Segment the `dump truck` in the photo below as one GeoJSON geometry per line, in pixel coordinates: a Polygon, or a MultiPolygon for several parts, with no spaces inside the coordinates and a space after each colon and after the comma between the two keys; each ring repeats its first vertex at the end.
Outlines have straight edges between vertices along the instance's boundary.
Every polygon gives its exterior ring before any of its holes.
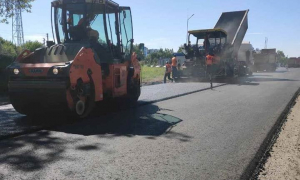
{"type": "Polygon", "coordinates": [[[13,106],[19,113],[27,115],[34,115],[38,113],[51,113],[58,109],[70,112],[80,118],[88,116],[95,106],[96,102],[105,102],[117,98],[124,98],[128,102],[136,102],[140,96],[141,90],[140,86],[141,82],[140,76],[141,70],[137,55],[133,51],[133,35],[132,16],[130,7],[123,7],[116,3],[110,0],[56,0],[51,2],[51,21],[54,41],[47,41],[47,47],[36,49],[33,53],[28,50],[23,51],[13,63],[8,68],[9,77],[8,88],[10,100],[13,106]]]}
{"type": "Polygon", "coordinates": [[[248,27],[248,15],[249,9],[244,11],[224,12],[221,16],[213,29],[208,29],[194,30],[188,31],[188,36],[189,44],[184,45],[186,57],[186,61],[183,68],[184,69],[183,74],[188,75],[201,77],[206,76],[206,56],[210,53],[214,54],[215,76],[220,76],[227,77],[238,76],[241,68],[244,68],[244,65],[239,63],[238,58],[238,51],[240,46],[247,31],[248,27]],[[196,42],[191,43],[190,41],[191,37],[195,38],[196,42]]]}
{"type": "Polygon", "coordinates": [[[296,58],[297,57],[292,57],[290,58],[289,58],[287,62],[288,66],[288,67],[295,68],[299,68],[300,66],[300,57],[296,58]]]}
{"type": "Polygon", "coordinates": [[[254,49],[251,43],[249,42],[243,42],[240,47],[239,49],[237,58],[240,65],[243,65],[243,68],[240,68],[240,75],[252,75],[252,71],[254,63],[253,53],[254,49]]]}
{"type": "Polygon", "coordinates": [[[274,49],[261,49],[260,51],[253,54],[254,58],[254,71],[268,71],[272,72],[276,70],[277,64],[277,55],[275,47],[274,49]]]}

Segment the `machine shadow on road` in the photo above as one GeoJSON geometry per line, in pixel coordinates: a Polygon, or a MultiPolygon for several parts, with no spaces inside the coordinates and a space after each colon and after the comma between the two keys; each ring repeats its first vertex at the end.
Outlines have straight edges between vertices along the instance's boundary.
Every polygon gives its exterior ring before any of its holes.
{"type": "MultiPolygon", "coordinates": [[[[66,144],[71,143],[71,141],[62,139],[55,137],[51,137],[51,133],[46,131],[41,131],[36,133],[35,133],[24,136],[19,137],[12,140],[8,140],[0,141],[0,165],[4,166],[9,166],[15,170],[26,172],[37,171],[41,169],[50,163],[63,159],[62,154],[66,150],[65,147],[66,144]],[[38,155],[37,150],[40,152],[44,152],[43,156],[38,155]]],[[[72,140],[73,143],[76,140],[72,140]]]]}
{"type": "Polygon", "coordinates": [[[7,108],[2,108],[1,110],[0,123],[0,140],[9,138],[10,137],[14,137],[17,135],[27,134],[31,132],[34,132],[40,129],[44,129],[50,127],[57,126],[63,124],[75,123],[73,119],[68,118],[68,116],[63,114],[63,113],[59,115],[53,115],[49,114],[45,115],[41,115],[34,117],[33,117],[22,115],[15,111],[13,107],[10,107],[8,104],[7,108]]]}
{"type": "MultiPolygon", "coordinates": [[[[193,137],[170,130],[183,120],[176,117],[160,112],[161,111],[166,112],[165,110],[161,110],[158,106],[151,104],[142,106],[138,108],[131,108],[124,110],[118,111],[118,109],[122,108],[120,104],[115,104],[117,110],[111,113],[95,116],[68,124],[62,125],[45,130],[40,131],[11,139],[4,140],[0,141],[0,165],[12,168],[19,171],[28,172],[38,171],[59,160],[73,161],[75,160],[64,156],[65,152],[71,148],[77,151],[90,151],[99,150],[104,153],[111,153],[112,150],[106,150],[105,144],[101,143],[101,139],[112,140],[120,136],[124,136],[130,138],[137,136],[143,136],[148,139],[153,140],[160,136],[162,136],[167,139],[174,139],[183,143],[188,141],[193,137]],[[85,137],[94,135],[100,139],[99,143],[87,144],[82,144],[85,137]],[[66,133],[64,138],[54,132],[61,132],[66,133]],[[82,135],[82,137],[74,136],[71,134],[82,135]],[[71,138],[65,138],[69,136],[71,138]]],[[[22,117],[18,117],[18,122],[24,121],[25,125],[36,125],[36,120],[30,120],[29,117],[24,116],[22,117]]],[[[69,121],[68,120],[58,119],[54,121],[69,121]]]]}
{"type": "MultiPolygon", "coordinates": [[[[71,134],[75,134],[87,136],[97,135],[101,138],[113,138],[119,136],[125,136],[129,137],[140,136],[144,136],[151,137],[148,139],[155,139],[155,137],[165,134],[167,138],[177,138],[182,141],[188,141],[190,137],[183,134],[177,134],[173,132],[170,132],[171,128],[181,122],[182,120],[176,117],[160,112],[160,108],[153,104],[143,106],[136,108],[130,108],[126,110],[122,110],[117,112],[113,112],[106,115],[95,116],[89,119],[83,120],[77,123],[70,125],[59,127],[52,130],[66,133],[71,134]]],[[[122,109],[123,105],[119,104],[115,104],[115,109],[122,109]]]]}
{"type": "MultiPolygon", "coordinates": [[[[112,135],[108,137],[119,136],[126,136],[130,137],[135,135],[142,136],[159,136],[163,134],[168,133],[168,137],[172,138],[172,133],[175,138],[175,136],[184,141],[190,137],[178,134],[176,136],[173,132],[169,132],[171,128],[182,121],[181,119],[167,114],[162,113],[159,107],[153,104],[144,105],[139,107],[131,106],[127,103],[123,101],[117,101],[119,102],[106,103],[101,105],[96,108],[90,117],[80,120],[72,118],[63,113],[54,115],[32,117],[21,115],[14,110],[13,108],[9,107],[5,109],[1,109],[0,126],[1,130],[0,135],[0,140],[14,135],[15,134],[24,134],[32,132],[42,129],[46,129],[74,134],[85,135],[83,136],[97,135],[101,136],[109,134],[112,135]]],[[[140,100],[139,103],[144,104],[140,100]]],[[[162,109],[165,113],[166,110],[162,109]]]]}

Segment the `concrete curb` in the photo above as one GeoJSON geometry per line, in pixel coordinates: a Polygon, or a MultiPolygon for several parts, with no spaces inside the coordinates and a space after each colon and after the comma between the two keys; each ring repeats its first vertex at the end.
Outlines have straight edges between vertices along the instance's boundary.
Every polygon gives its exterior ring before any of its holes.
{"type": "Polygon", "coordinates": [[[273,145],[276,141],[281,130],[282,126],[286,121],[289,113],[291,109],[294,105],[296,100],[300,93],[300,88],[299,88],[288,103],[285,108],[276,121],[274,125],[270,131],[268,133],[266,137],[260,146],[257,152],[241,176],[240,179],[257,179],[260,172],[260,170],[264,165],[268,157],[268,155],[273,145]]]}

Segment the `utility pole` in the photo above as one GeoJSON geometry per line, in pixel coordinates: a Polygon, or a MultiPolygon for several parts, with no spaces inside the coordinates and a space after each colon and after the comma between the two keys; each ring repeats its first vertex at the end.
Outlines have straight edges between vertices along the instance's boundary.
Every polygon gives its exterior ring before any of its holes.
{"type": "Polygon", "coordinates": [[[12,40],[13,44],[20,46],[23,44],[24,44],[24,34],[23,29],[22,18],[21,5],[19,1],[15,1],[13,5],[14,9],[14,16],[12,18],[12,40]]]}
{"type": "Polygon", "coordinates": [[[265,49],[267,49],[268,42],[268,38],[266,36],[265,38],[265,49]]]}
{"type": "Polygon", "coordinates": [[[48,42],[49,40],[49,34],[48,33],[46,34],[47,40],[48,42]]]}
{"type": "Polygon", "coordinates": [[[188,26],[189,20],[195,15],[193,14],[192,16],[187,19],[187,38],[186,39],[188,45],[188,26]]]}

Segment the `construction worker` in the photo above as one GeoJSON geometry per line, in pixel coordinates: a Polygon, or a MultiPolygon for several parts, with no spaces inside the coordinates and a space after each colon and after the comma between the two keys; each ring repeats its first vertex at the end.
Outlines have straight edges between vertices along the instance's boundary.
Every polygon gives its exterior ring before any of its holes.
{"type": "Polygon", "coordinates": [[[173,79],[170,77],[172,70],[171,64],[167,61],[166,62],[166,69],[164,77],[164,83],[166,83],[166,78],[169,77],[167,78],[173,82],[173,79]]]}
{"type": "Polygon", "coordinates": [[[191,41],[189,41],[188,44],[188,54],[190,58],[193,58],[194,56],[194,49],[191,44],[191,41]]]}
{"type": "Polygon", "coordinates": [[[83,26],[84,24],[84,20],[88,21],[86,23],[88,28],[87,29],[87,35],[89,39],[93,40],[98,41],[99,37],[99,32],[95,30],[90,27],[90,22],[94,20],[96,16],[95,14],[87,14],[86,18],[85,19],[83,18],[80,19],[77,25],[78,26],[83,26]]]}
{"type": "Polygon", "coordinates": [[[212,52],[208,52],[210,53],[206,56],[206,63],[207,73],[212,74],[213,73],[213,69],[214,57],[212,52]]]}
{"type": "Polygon", "coordinates": [[[180,62],[179,64],[178,62],[177,71],[177,77],[180,78],[182,73],[181,66],[180,62]]]}
{"type": "Polygon", "coordinates": [[[206,36],[203,43],[203,46],[206,52],[210,50],[210,45],[209,36],[206,36]]]}
{"type": "Polygon", "coordinates": [[[176,82],[176,80],[178,76],[177,72],[178,74],[177,69],[177,60],[175,56],[173,56],[172,61],[172,77],[175,82],[176,82]]]}

